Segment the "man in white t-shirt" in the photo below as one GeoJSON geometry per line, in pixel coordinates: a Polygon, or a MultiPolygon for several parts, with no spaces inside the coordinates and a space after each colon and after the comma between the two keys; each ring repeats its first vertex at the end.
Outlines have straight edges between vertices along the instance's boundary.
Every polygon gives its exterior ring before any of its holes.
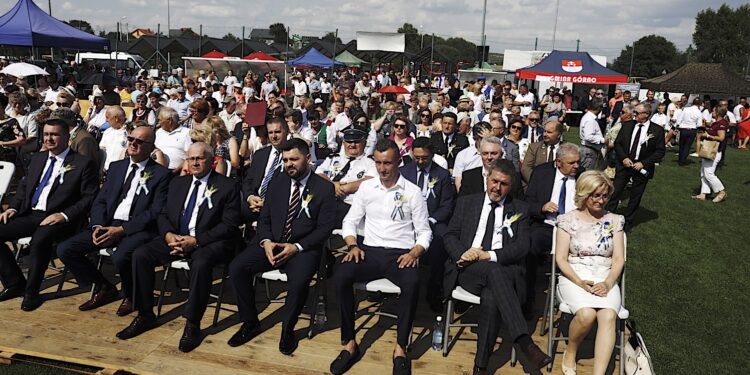
{"type": "Polygon", "coordinates": [[[528,116],[531,112],[534,101],[534,94],[530,93],[527,86],[523,84],[519,87],[519,92],[516,96],[514,100],[513,105],[520,106],[521,110],[521,115],[524,117],[528,116]]]}
{"type": "Polygon", "coordinates": [[[745,97],[740,97],[739,100],[739,104],[737,104],[734,108],[732,112],[738,122],[741,118],[741,108],[743,108],[747,102],[747,98],[745,97]]]}
{"type": "Polygon", "coordinates": [[[128,134],[125,128],[125,111],[119,106],[111,106],[106,109],[106,120],[111,126],[103,132],[101,140],[98,147],[106,152],[106,157],[104,165],[104,170],[108,170],[109,165],[115,161],[121,160],[124,156],[125,151],[127,147],[127,138],[128,134]]]}
{"type": "Polygon", "coordinates": [[[276,83],[271,80],[271,76],[270,73],[265,73],[265,77],[264,75],[265,80],[261,85],[261,98],[264,100],[268,100],[267,97],[269,93],[276,91],[277,88],[276,83]]]}
{"type": "Polygon", "coordinates": [[[234,75],[232,70],[228,70],[227,74],[224,78],[222,83],[226,86],[229,87],[239,82],[237,77],[234,75]]]}
{"type": "Polygon", "coordinates": [[[192,143],[190,136],[190,130],[179,125],[179,118],[176,111],[170,107],[164,107],[159,113],[159,124],[160,128],[156,131],[156,138],[155,145],[169,159],[168,169],[179,171],[186,157],[188,149],[192,143]]]}

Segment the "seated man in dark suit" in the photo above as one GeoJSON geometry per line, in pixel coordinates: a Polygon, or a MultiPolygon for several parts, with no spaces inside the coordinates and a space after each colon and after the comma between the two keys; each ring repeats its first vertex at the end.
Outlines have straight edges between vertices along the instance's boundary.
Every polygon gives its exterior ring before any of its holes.
{"type": "Polygon", "coordinates": [[[267,136],[271,147],[265,147],[256,151],[253,155],[251,164],[249,168],[245,173],[242,183],[242,194],[247,204],[242,206],[249,206],[249,211],[243,207],[243,221],[255,221],[259,215],[262,208],[265,196],[268,190],[268,186],[273,179],[282,172],[281,152],[279,148],[283,142],[287,140],[289,133],[289,127],[285,120],[281,118],[272,118],[267,121],[266,126],[267,136]]]}
{"type": "MultiPolygon", "coordinates": [[[[461,196],[482,193],[486,191],[486,178],[489,173],[490,164],[495,160],[502,159],[503,155],[502,140],[496,137],[487,137],[482,140],[480,148],[480,156],[482,160],[482,166],[465,171],[462,175],[461,183],[461,187],[458,195],[461,196]]],[[[522,196],[522,191],[520,179],[513,179],[513,185],[510,195],[517,198],[522,196]]],[[[514,163],[511,160],[511,165],[514,163]]]]}
{"type": "Polygon", "coordinates": [[[248,244],[246,249],[231,262],[229,274],[235,291],[240,317],[243,323],[240,329],[229,341],[229,346],[239,346],[249,341],[261,331],[255,304],[255,295],[253,279],[255,275],[278,268],[284,271],[288,278],[288,292],[286,297],[279,350],[286,355],[292,354],[297,346],[294,334],[294,327],[307,298],[310,280],[319,268],[324,242],[335,228],[335,218],[332,214],[336,209],[334,185],[310,171],[310,148],[303,139],[292,138],[281,145],[282,156],[286,173],[278,175],[270,185],[258,222],[257,234],[248,244]]]}
{"type": "Polygon", "coordinates": [[[442,132],[432,134],[431,141],[435,153],[444,157],[448,162],[449,169],[452,169],[457,155],[462,150],[469,147],[469,141],[466,136],[456,131],[457,117],[455,113],[449,112],[442,115],[442,132]]]}
{"type": "Polygon", "coordinates": [[[525,270],[524,259],[529,249],[529,214],[527,204],[509,197],[513,179],[517,177],[512,162],[500,159],[491,163],[486,179],[487,192],[463,196],[459,198],[444,239],[451,261],[446,273],[445,284],[446,295],[450,294],[457,284],[470,293],[480,296],[481,300],[477,347],[473,374],[484,374],[497,338],[501,318],[508,327],[510,342],[518,344],[533,368],[538,369],[552,361],[532,341],[521,310],[521,303],[525,298],[524,274],[525,270]]]}
{"type": "Polygon", "coordinates": [[[430,275],[428,283],[428,289],[427,299],[432,310],[436,312],[442,312],[442,295],[441,291],[444,272],[444,264],[447,257],[443,244],[443,237],[447,229],[447,225],[453,211],[455,196],[455,189],[453,188],[450,173],[433,162],[434,153],[429,138],[419,137],[412,144],[412,154],[414,161],[400,168],[400,172],[406,179],[419,187],[427,204],[430,225],[433,235],[433,239],[430,245],[430,250],[426,255],[426,260],[430,266],[430,275]]]}
{"type": "Polygon", "coordinates": [[[576,178],[580,173],[580,153],[577,145],[569,143],[558,145],[554,163],[547,163],[536,166],[532,173],[526,193],[526,201],[529,205],[531,214],[531,249],[527,257],[527,302],[524,306],[525,316],[530,317],[533,312],[536,280],[536,268],[551,250],[553,228],[556,224],[557,216],[575,209],[574,201],[576,178]]]}
{"type": "Polygon", "coordinates": [[[116,247],[116,251],[112,255],[112,261],[121,277],[123,300],[117,311],[117,316],[124,316],[132,312],[132,302],[133,288],[131,256],[136,248],[158,236],[156,228],[156,220],[166,200],[169,181],[172,173],[149,157],[154,148],[155,135],[151,128],[143,126],[133,130],[127,139],[129,159],[112,162],[107,173],[108,178],[96,198],[92,207],[88,229],[59,244],[57,248],[58,256],[78,280],[79,285],[95,284],[93,297],[78,308],[82,311],[92,310],[110,302],[118,297],[117,290],[85,256],[98,249],[116,247]]]}
{"type": "Polygon", "coordinates": [[[31,159],[27,175],[18,185],[16,193],[7,210],[0,214],[0,280],[5,288],[0,294],[0,301],[23,296],[21,307],[23,311],[33,311],[43,303],[39,293],[47,266],[54,253],[53,244],[74,234],[86,218],[98,188],[99,170],[92,160],[74,152],[69,147],[69,131],[75,120],[75,114],[69,109],[63,108],[53,111],[43,128],[43,143],[47,151],[36,153],[31,159]],[[6,243],[28,236],[32,237],[29,249],[30,268],[26,279],[6,243]]]}
{"type": "Polygon", "coordinates": [[[240,199],[239,189],[235,181],[210,170],[214,156],[210,146],[200,141],[191,145],[187,154],[191,175],[176,177],[170,182],[167,201],[158,219],[159,237],[136,249],[132,256],[134,284],[134,308],[139,313],[129,326],[116,334],[119,339],[129,339],[156,327],[157,321],[153,311],[153,294],[155,274],[155,267],[180,259],[188,259],[190,266],[189,294],[185,309],[186,326],[178,348],[185,353],[200,345],[200,323],[208,303],[212,282],[212,270],[215,265],[228,262],[233,255],[239,236],[240,217],[239,213],[240,199]]]}

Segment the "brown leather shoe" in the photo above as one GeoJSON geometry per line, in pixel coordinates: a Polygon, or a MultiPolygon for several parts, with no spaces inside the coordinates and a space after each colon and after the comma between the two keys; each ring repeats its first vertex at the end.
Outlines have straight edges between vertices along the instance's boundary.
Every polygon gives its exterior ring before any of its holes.
{"type": "Polygon", "coordinates": [[[521,349],[529,364],[535,369],[540,369],[551,362],[552,358],[545,354],[536,344],[531,344],[521,349]]]}
{"type": "Polygon", "coordinates": [[[79,306],[79,310],[83,311],[87,311],[95,309],[111,302],[117,299],[118,295],[117,290],[113,287],[109,285],[104,285],[96,292],[91,299],[79,306]]]}
{"type": "Polygon", "coordinates": [[[134,311],[133,304],[131,300],[126,298],[125,297],[116,312],[117,316],[118,316],[122,317],[128,315],[134,311]]]}

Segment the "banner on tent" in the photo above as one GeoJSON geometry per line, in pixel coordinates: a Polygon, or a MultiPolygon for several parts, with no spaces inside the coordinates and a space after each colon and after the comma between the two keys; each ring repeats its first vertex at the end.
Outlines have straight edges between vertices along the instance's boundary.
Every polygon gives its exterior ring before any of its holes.
{"type": "Polygon", "coordinates": [[[405,34],[399,33],[364,32],[357,32],[357,49],[361,51],[382,51],[399,52],[403,53],[405,49],[405,34]]]}

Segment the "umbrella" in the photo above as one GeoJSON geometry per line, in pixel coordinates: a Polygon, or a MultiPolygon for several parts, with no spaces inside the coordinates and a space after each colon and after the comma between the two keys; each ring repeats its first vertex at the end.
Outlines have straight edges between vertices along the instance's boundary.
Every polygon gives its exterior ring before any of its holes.
{"type": "Polygon", "coordinates": [[[411,93],[405,88],[400,86],[395,86],[391,85],[389,86],[385,86],[378,90],[378,93],[383,93],[402,94],[407,94],[411,93]]]}
{"type": "Polygon", "coordinates": [[[89,75],[82,78],[79,83],[85,85],[111,85],[113,86],[118,85],[119,81],[114,77],[108,74],[102,73],[94,73],[89,75]]]}
{"type": "Polygon", "coordinates": [[[9,75],[17,77],[25,77],[37,75],[50,75],[45,70],[35,65],[21,62],[19,63],[14,63],[7,66],[3,69],[0,72],[9,75]]]}

